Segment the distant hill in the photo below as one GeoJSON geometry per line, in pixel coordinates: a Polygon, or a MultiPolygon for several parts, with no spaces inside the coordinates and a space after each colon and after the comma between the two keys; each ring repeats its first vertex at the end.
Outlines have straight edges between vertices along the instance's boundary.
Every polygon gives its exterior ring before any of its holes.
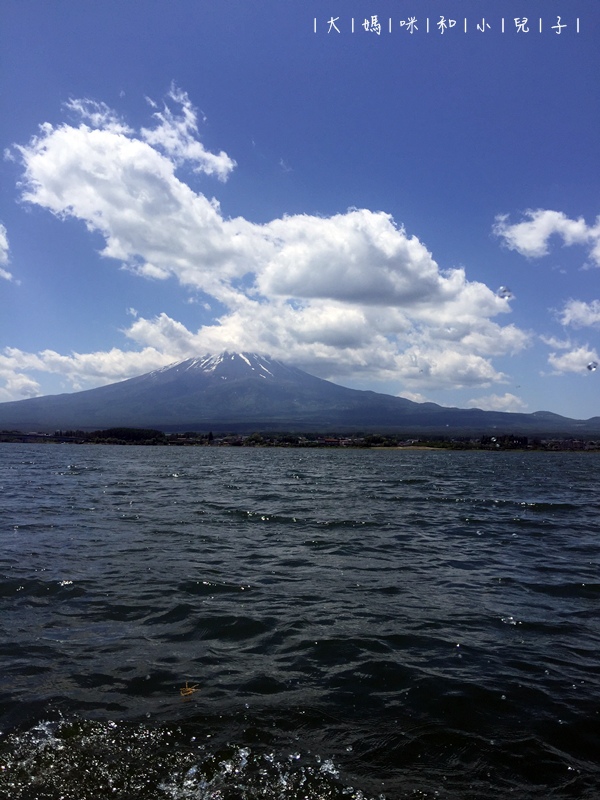
{"type": "Polygon", "coordinates": [[[221,431],[244,432],[255,430],[332,431],[397,431],[470,435],[498,432],[525,435],[600,436],[600,417],[579,421],[542,411],[531,414],[498,412],[444,407],[433,403],[416,403],[403,398],[374,392],[350,389],[316,377],[274,359],[253,353],[225,353],[191,359],[121,382],[85,391],[0,403],[0,430],[47,431],[70,429],[90,430],[113,427],[140,427],[171,431],[221,431]]]}

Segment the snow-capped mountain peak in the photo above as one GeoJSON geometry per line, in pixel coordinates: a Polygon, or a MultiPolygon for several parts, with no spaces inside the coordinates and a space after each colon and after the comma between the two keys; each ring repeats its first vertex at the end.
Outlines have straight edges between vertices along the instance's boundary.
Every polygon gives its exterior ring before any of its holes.
{"type": "Polygon", "coordinates": [[[222,380],[239,379],[252,376],[260,377],[267,380],[285,375],[289,376],[298,371],[270,357],[252,352],[235,352],[225,351],[218,354],[209,354],[191,358],[175,363],[154,371],[150,375],[157,378],[163,378],[168,375],[179,375],[183,373],[190,373],[198,376],[215,377],[222,380]]]}

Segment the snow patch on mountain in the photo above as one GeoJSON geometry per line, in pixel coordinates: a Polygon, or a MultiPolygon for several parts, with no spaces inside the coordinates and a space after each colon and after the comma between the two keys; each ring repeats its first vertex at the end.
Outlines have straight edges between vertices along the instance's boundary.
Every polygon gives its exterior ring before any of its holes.
{"type": "Polygon", "coordinates": [[[241,377],[251,372],[265,378],[276,379],[276,374],[282,371],[290,372],[290,368],[283,364],[269,357],[250,352],[232,352],[227,351],[217,354],[211,354],[190,358],[180,362],[176,362],[149,373],[152,378],[172,371],[176,373],[185,372],[199,372],[209,375],[236,377],[241,377]]]}

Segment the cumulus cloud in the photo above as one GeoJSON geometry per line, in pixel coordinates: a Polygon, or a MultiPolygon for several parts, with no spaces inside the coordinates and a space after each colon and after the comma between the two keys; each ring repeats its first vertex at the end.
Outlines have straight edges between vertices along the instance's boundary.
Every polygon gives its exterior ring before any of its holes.
{"type": "Polygon", "coordinates": [[[132,270],[152,279],[163,279],[174,275],[182,283],[218,293],[219,281],[243,274],[246,248],[241,243],[243,224],[223,220],[216,203],[193,191],[175,176],[175,164],[144,141],[110,129],[92,129],[83,124],[76,128],[66,125],[55,128],[46,124],[27,146],[19,147],[25,167],[23,200],[46,208],[60,218],[72,217],[82,220],[89,230],[101,233],[105,240],[104,256],[117,259],[132,270]]]}
{"type": "Polygon", "coordinates": [[[20,354],[15,370],[37,369],[58,372],[70,380],[108,382],[193,355],[225,349],[259,350],[331,379],[352,375],[397,381],[409,391],[489,385],[507,380],[494,366],[493,357],[522,350],[530,344],[531,335],[511,324],[503,325],[493,318],[510,312],[510,303],[481,282],[469,281],[464,269],[442,269],[422,242],[384,212],[353,208],[329,217],[297,214],[259,225],[242,217],[225,218],[217,200],[191,188],[177,172],[185,163],[205,176],[225,180],[237,165],[227,153],[210,153],[200,141],[197,114],[186,93],[173,86],[161,108],[152,101],[153,125],[134,132],[108,107],[96,101],[71,99],[67,109],[79,117],[79,124],[43,125],[29,143],[12,148],[23,163],[22,198],[62,218],[76,218],[105,239],[102,254],[148,280],[175,280],[194,293],[203,292],[219,313],[196,331],[164,313],[149,320],[138,314],[124,333],[132,345],[143,350],[61,356],[49,351],[31,356],[36,366],[23,367],[26,354],[20,354]]]}
{"type": "Polygon", "coordinates": [[[509,224],[507,215],[497,215],[493,232],[502,239],[506,247],[530,258],[537,258],[547,255],[549,251],[549,241],[552,236],[560,237],[566,247],[576,244],[585,245],[595,266],[600,266],[600,216],[591,227],[581,217],[575,220],[569,218],[562,212],[551,210],[537,209],[524,212],[525,219],[519,223],[509,224]]]}
{"type": "Polygon", "coordinates": [[[516,412],[524,411],[528,406],[522,399],[511,393],[506,392],[504,395],[493,394],[469,400],[467,406],[477,408],[484,410],[491,411],[516,412]]]}
{"type": "Polygon", "coordinates": [[[260,342],[259,350],[325,378],[340,379],[350,376],[363,376],[383,380],[398,380],[413,387],[456,388],[487,385],[506,380],[506,376],[496,370],[489,359],[460,346],[445,347],[440,343],[419,340],[419,334],[413,331],[400,342],[392,341],[378,330],[376,323],[369,323],[363,311],[352,309],[348,319],[347,310],[332,304],[321,303],[296,310],[285,304],[249,302],[248,307],[226,315],[214,324],[205,326],[194,333],[163,313],[154,319],[138,319],[127,331],[127,335],[138,343],[158,349],[169,347],[182,358],[203,352],[217,352],[224,349],[251,350],[260,342]]]}
{"type": "Polygon", "coordinates": [[[554,352],[549,354],[548,361],[553,369],[553,374],[558,375],[568,373],[572,373],[585,374],[588,369],[588,364],[597,363],[600,359],[595,349],[591,348],[587,345],[581,345],[559,355],[554,352]]]}
{"type": "Polygon", "coordinates": [[[0,389],[0,401],[6,401],[24,399],[36,396],[40,394],[40,386],[38,382],[29,376],[22,373],[0,367],[0,379],[4,384],[0,389]]]}
{"type": "Polygon", "coordinates": [[[90,385],[96,386],[111,383],[167,365],[174,360],[172,356],[161,353],[150,347],[145,348],[140,351],[122,351],[115,347],[111,350],[85,354],[75,353],[66,356],[49,349],[36,353],[28,353],[17,348],[6,347],[0,354],[0,379],[4,380],[4,387],[0,389],[0,397],[5,400],[19,399],[23,396],[34,396],[40,394],[39,383],[26,374],[30,371],[50,373],[64,377],[74,389],[86,388],[90,385]]]}
{"type": "Polygon", "coordinates": [[[443,302],[454,298],[459,290],[451,276],[443,277],[431,255],[416,237],[408,237],[403,227],[397,227],[389,214],[361,209],[351,209],[346,213],[327,218],[304,215],[288,216],[265,225],[265,232],[275,245],[273,255],[259,273],[258,288],[267,295],[328,298],[365,304],[394,305],[443,302]]]}
{"type": "Polygon", "coordinates": [[[559,319],[562,325],[578,328],[587,327],[600,327],[600,300],[594,300],[589,303],[571,299],[565,303],[565,306],[559,314],[559,319]]]}

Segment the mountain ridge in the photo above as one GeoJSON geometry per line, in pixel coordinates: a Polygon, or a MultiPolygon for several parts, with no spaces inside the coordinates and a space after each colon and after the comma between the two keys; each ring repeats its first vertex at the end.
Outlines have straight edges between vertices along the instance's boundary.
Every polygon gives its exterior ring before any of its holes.
{"type": "Polygon", "coordinates": [[[583,420],[573,420],[544,410],[527,414],[444,407],[431,402],[421,403],[368,390],[350,389],[320,378],[273,358],[255,353],[226,351],[187,359],[129,379],[88,390],[0,403],[0,429],[50,431],[63,428],[87,430],[122,426],[152,428],[168,431],[213,429],[237,431],[252,430],[390,430],[489,433],[501,428],[504,432],[536,434],[600,435],[600,417],[583,420]]]}

